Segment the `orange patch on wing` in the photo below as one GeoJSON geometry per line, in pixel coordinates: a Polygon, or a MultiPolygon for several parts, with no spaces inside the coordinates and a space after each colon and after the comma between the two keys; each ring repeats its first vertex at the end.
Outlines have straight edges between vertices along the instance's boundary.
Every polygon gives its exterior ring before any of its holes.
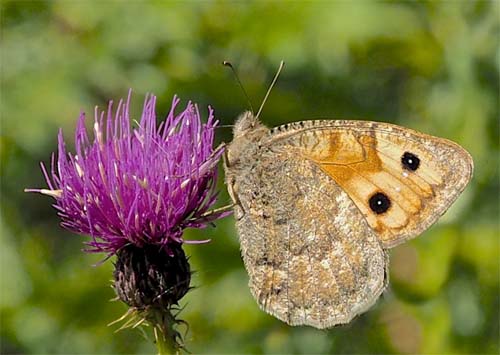
{"type": "Polygon", "coordinates": [[[432,186],[428,184],[426,179],[403,170],[400,163],[401,149],[397,150],[397,146],[385,140],[381,142],[382,148],[373,133],[371,135],[366,133],[361,134],[347,131],[337,132],[321,132],[316,132],[316,138],[320,143],[314,147],[323,149],[306,149],[305,154],[307,158],[316,162],[324,172],[346,191],[355,204],[365,216],[369,224],[377,233],[382,240],[390,240],[397,238],[397,234],[408,225],[411,216],[420,213],[422,208],[422,197],[426,197],[432,194],[432,186]],[[374,213],[369,206],[369,198],[377,192],[382,192],[391,200],[391,206],[385,213],[379,214],[374,213]]]}

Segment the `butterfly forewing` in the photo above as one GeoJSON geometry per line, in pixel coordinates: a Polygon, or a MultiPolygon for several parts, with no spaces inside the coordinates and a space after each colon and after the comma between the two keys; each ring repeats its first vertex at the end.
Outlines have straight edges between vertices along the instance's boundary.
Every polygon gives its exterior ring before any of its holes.
{"type": "Polygon", "coordinates": [[[362,213],[385,247],[391,247],[420,234],[439,218],[455,200],[463,190],[471,178],[473,166],[471,157],[463,148],[448,140],[430,136],[397,126],[383,123],[363,121],[322,121],[306,121],[287,130],[275,130],[273,138],[276,142],[284,140],[300,155],[312,161],[345,191],[362,213]]]}

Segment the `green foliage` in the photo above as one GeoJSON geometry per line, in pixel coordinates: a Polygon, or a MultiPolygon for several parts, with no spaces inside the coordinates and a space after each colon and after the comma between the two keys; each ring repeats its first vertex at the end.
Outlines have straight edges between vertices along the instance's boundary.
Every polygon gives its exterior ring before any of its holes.
{"type": "MultiPolygon", "coordinates": [[[[58,221],[48,198],[22,193],[24,187],[45,187],[37,162],[47,161],[56,147],[56,130],[61,126],[70,142],[80,109],[91,115],[96,104],[104,108],[108,99],[118,99],[134,88],[133,111],[138,114],[146,91],[159,96],[159,114],[167,113],[173,94],[199,103],[203,113],[209,103],[223,124],[230,124],[248,105],[230,72],[220,64],[227,59],[234,64],[254,106],[258,106],[281,59],[287,64],[265,107],[261,118],[270,126],[306,118],[361,118],[392,122],[457,141],[473,154],[476,176],[456,205],[426,234],[392,251],[391,286],[374,308],[350,324],[327,331],[289,327],[260,311],[249,293],[232,216],[218,223],[216,228],[186,233],[186,239],[212,238],[212,243],[187,247],[195,273],[195,289],[185,297],[182,317],[191,325],[186,338],[190,352],[201,353],[499,353],[499,124],[498,2],[481,1],[431,2],[237,2],[5,1],[0,4],[2,19],[1,63],[1,160],[0,281],[1,353],[151,353],[157,350],[137,329],[114,333],[115,328],[105,326],[125,313],[125,306],[111,300],[112,261],[93,267],[103,256],[80,253],[82,238],[57,227],[58,221]]],[[[230,141],[230,129],[219,129],[218,141],[230,141]]],[[[223,191],[221,205],[230,200],[223,191]]]]}

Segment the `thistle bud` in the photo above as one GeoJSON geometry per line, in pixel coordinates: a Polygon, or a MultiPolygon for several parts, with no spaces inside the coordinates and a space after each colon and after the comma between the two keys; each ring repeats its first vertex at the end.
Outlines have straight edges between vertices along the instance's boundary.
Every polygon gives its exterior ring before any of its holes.
{"type": "Polygon", "coordinates": [[[120,299],[129,306],[141,310],[153,307],[167,309],[176,304],[188,292],[191,278],[190,266],[181,245],[174,242],[168,249],[149,245],[142,247],[129,245],[121,249],[117,254],[114,275],[114,289],[120,299]]]}

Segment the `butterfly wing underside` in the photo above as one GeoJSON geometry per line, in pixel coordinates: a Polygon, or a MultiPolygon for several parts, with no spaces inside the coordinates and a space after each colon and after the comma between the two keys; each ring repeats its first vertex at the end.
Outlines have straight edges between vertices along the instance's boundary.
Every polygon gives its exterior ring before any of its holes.
{"type": "Polygon", "coordinates": [[[310,325],[320,329],[348,322],[355,316],[369,308],[376,300],[385,287],[386,256],[370,227],[359,210],[340,187],[315,164],[306,159],[300,159],[283,149],[265,151],[247,174],[241,174],[236,180],[238,204],[235,210],[244,263],[250,277],[249,286],[254,297],[265,311],[292,325],[310,325]]]}
{"type": "Polygon", "coordinates": [[[250,278],[249,285],[253,295],[264,310],[291,325],[309,325],[322,329],[347,322],[370,307],[382,292],[386,284],[387,255],[385,250],[420,234],[439,218],[455,200],[471,179],[474,164],[469,154],[455,143],[391,124],[363,121],[320,120],[292,123],[269,130],[247,111],[236,122],[233,141],[227,149],[226,182],[233,200],[243,259],[250,278]]]}

